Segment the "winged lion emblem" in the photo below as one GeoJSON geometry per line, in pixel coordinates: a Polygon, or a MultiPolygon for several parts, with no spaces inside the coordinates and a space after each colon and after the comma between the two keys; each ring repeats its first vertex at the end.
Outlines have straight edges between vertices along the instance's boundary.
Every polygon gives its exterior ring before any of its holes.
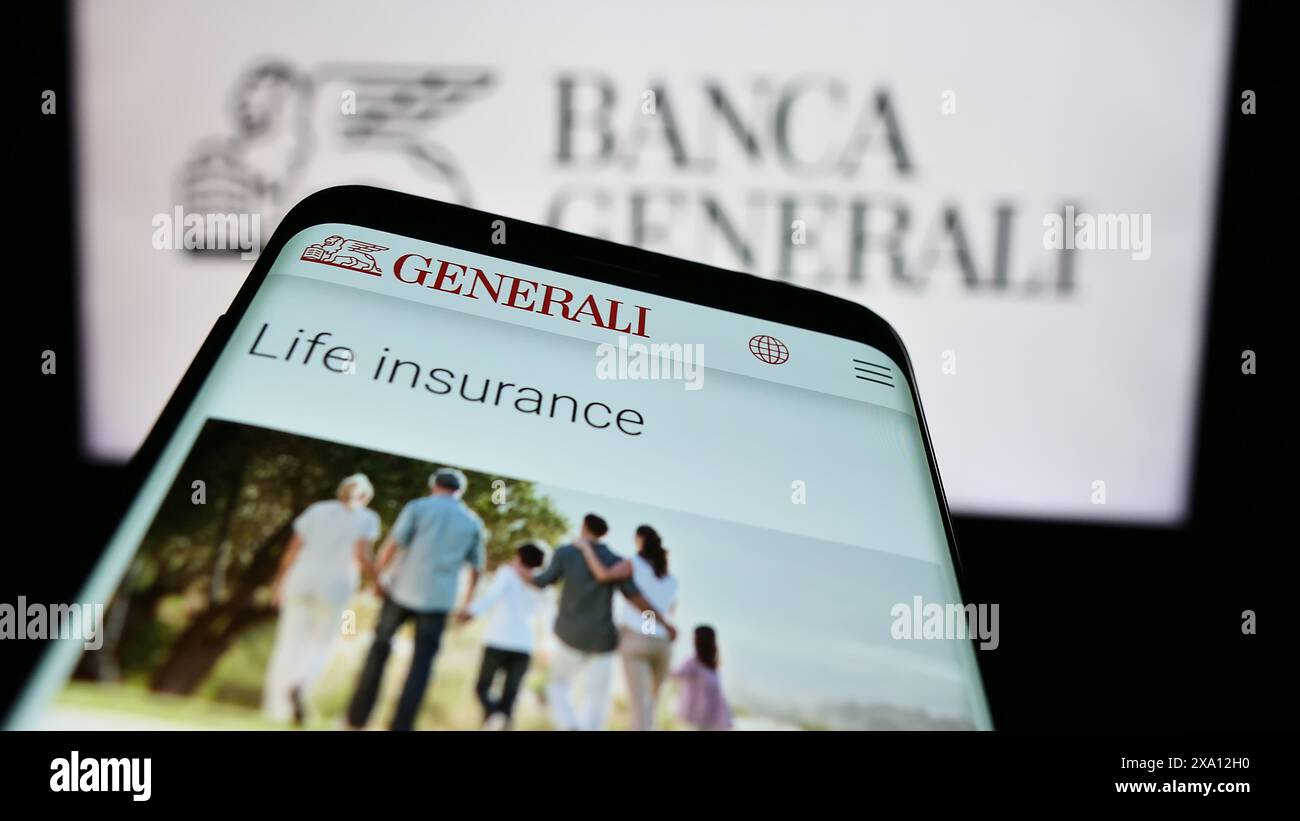
{"type": "Polygon", "coordinates": [[[388,249],[388,247],[334,235],[327,238],[321,243],[309,245],[303,253],[300,259],[378,275],[384,273],[371,253],[388,249]]]}

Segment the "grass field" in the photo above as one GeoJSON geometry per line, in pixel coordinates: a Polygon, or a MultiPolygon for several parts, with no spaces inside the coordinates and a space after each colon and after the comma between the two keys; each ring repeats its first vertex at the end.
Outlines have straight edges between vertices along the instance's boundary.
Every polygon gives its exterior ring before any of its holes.
{"type": "MultiPolygon", "coordinates": [[[[205,684],[192,696],[163,695],[149,691],[141,680],[115,684],[74,680],[56,700],[54,722],[58,726],[133,727],[152,729],[279,729],[283,727],[264,719],[260,710],[264,672],[271,652],[275,627],[273,623],[250,630],[222,658],[205,684]]],[[[447,628],[417,725],[420,730],[470,730],[479,728],[483,714],[473,691],[482,654],[481,621],[447,628]]],[[[369,629],[377,616],[378,604],[372,597],[358,596],[352,605],[357,614],[358,633],[340,637],[331,662],[311,697],[306,729],[338,729],[371,640],[369,629]]],[[[371,728],[387,728],[408,668],[412,644],[412,627],[408,625],[395,637],[379,700],[371,720],[371,728]]],[[[546,657],[535,655],[515,708],[515,728],[522,730],[552,729],[545,704],[546,657]]],[[[616,662],[613,699],[607,729],[630,729],[630,717],[621,668],[616,662]]],[[[670,682],[660,700],[658,726],[663,729],[677,729],[670,706],[675,700],[670,682]]]]}

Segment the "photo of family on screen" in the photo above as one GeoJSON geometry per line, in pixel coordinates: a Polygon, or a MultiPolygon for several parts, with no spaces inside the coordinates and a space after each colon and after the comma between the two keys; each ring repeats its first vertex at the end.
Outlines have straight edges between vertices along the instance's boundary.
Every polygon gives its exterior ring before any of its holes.
{"type": "MultiPolygon", "coordinates": [[[[817,610],[764,588],[796,577],[787,563],[795,542],[718,523],[530,481],[211,419],[192,446],[106,612],[103,647],[84,654],[72,680],[53,704],[48,723],[106,728],[209,728],[403,730],[684,730],[965,727],[960,710],[919,707],[869,693],[881,672],[818,652],[815,636],[803,643],[818,660],[793,665],[769,638],[801,612],[816,624],[817,610]],[[725,571],[744,555],[752,578],[725,571]]],[[[844,621],[842,609],[827,613],[823,640],[842,647],[832,622],[844,621]]],[[[884,585],[899,568],[875,570],[884,585]]],[[[895,692],[922,690],[910,679],[895,692]]]]}

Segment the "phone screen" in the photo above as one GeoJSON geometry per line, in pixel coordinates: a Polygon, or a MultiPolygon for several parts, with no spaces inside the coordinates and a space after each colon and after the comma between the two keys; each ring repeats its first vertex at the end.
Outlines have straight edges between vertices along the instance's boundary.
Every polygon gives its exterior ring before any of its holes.
{"type": "Polygon", "coordinates": [[[963,607],[910,383],[900,362],[864,343],[369,228],[327,223],[299,232],[285,244],[116,532],[80,598],[86,640],[53,642],[13,717],[18,727],[247,728],[364,726],[470,730],[492,721],[523,729],[809,729],[988,728],[990,721],[975,659],[976,646],[997,646],[996,614],[963,607]]]}

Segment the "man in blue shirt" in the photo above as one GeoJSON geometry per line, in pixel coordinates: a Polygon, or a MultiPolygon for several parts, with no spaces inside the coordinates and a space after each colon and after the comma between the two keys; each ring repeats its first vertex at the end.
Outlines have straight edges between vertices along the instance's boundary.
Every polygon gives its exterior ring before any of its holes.
{"type": "Polygon", "coordinates": [[[461,500],[468,481],[463,473],[453,468],[439,468],[430,478],[430,495],[409,502],[399,514],[375,564],[384,598],[375,634],[358,685],[348,709],[348,725],[358,729],[365,727],[378,694],[393,635],[409,619],[415,620],[416,638],[411,664],[391,726],[395,730],[413,729],[449,613],[456,609],[460,571],[465,564],[471,568],[466,601],[472,600],[474,589],[485,565],[486,537],[481,519],[461,500]]]}

